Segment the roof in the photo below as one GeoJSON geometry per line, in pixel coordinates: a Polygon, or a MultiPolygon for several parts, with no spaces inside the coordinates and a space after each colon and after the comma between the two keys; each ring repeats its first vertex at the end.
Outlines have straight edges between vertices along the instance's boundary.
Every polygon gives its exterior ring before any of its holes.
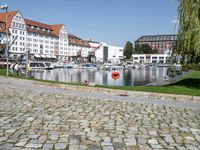
{"type": "Polygon", "coordinates": [[[51,26],[51,25],[46,24],[35,21],[27,19],[23,19],[25,20],[25,24],[28,25],[38,27],[45,29],[47,29],[52,31],[53,30],[51,26]]]}
{"type": "Polygon", "coordinates": [[[51,27],[53,31],[53,33],[57,36],[59,36],[60,32],[60,31],[64,25],[62,24],[53,24],[55,25],[51,25],[51,27]]]}
{"type": "Polygon", "coordinates": [[[74,45],[82,46],[87,47],[91,47],[89,43],[86,41],[72,34],[68,34],[68,36],[69,44],[74,45]]]}
{"type": "MultiPolygon", "coordinates": [[[[10,28],[12,20],[12,18],[20,11],[9,11],[11,12],[7,12],[8,22],[8,28],[10,28]]],[[[2,12],[4,13],[0,13],[0,21],[5,23],[6,21],[6,12],[2,12]]]]}
{"type": "Polygon", "coordinates": [[[27,31],[35,33],[42,34],[50,36],[60,37],[59,36],[60,29],[63,27],[60,25],[52,25],[46,24],[39,22],[27,19],[23,19],[25,20],[25,24],[29,26],[39,27],[40,29],[28,27],[26,27],[27,29],[27,31]],[[47,29],[45,30],[40,30],[42,29],[47,29]],[[46,31],[48,30],[51,32],[46,31]]]}
{"type": "Polygon", "coordinates": [[[6,29],[6,24],[4,22],[0,21],[0,33],[5,33],[6,29]]]}
{"type": "Polygon", "coordinates": [[[137,38],[136,42],[147,42],[162,41],[173,41],[177,40],[177,35],[173,34],[170,34],[166,35],[149,35],[141,36],[138,40],[137,38]]]}

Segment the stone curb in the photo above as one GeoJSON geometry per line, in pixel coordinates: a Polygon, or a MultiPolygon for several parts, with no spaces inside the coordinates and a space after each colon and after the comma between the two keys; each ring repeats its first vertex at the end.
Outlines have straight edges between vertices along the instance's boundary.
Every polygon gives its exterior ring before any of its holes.
{"type": "Polygon", "coordinates": [[[31,80],[19,79],[15,78],[17,79],[11,78],[9,76],[9,79],[16,80],[23,80],[24,82],[28,82],[34,84],[38,84],[38,83],[42,85],[55,86],[62,89],[69,90],[78,90],[92,93],[95,92],[100,92],[108,94],[116,95],[131,96],[142,96],[152,98],[166,99],[183,100],[189,100],[200,103],[200,96],[181,95],[172,94],[156,93],[152,92],[134,91],[121,90],[113,89],[102,88],[98,87],[90,86],[84,86],[70,85],[55,83],[57,84],[51,83],[46,83],[44,82],[31,80]]]}
{"type": "Polygon", "coordinates": [[[138,96],[153,97],[161,99],[166,99],[183,100],[189,100],[197,102],[200,102],[200,96],[181,95],[171,94],[158,93],[150,92],[134,91],[120,90],[114,89],[110,89],[95,87],[87,87],[79,86],[67,85],[63,85],[59,84],[59,87],[63,89],[70,90],[79,90],[89,92],[100,92],[104,93],[117,95],[132,96],[138,96]]]}

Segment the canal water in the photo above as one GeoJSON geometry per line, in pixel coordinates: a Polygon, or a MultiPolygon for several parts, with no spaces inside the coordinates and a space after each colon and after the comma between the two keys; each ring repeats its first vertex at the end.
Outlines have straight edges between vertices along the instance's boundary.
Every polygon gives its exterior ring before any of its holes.
{"type": "Polygon", "coordinates": [[[120,78],[117,80],[113,80],[111,76],[111,75],[113,71],[100,70],[80,69],[74,69],[60,68],[51,70],[47,70],[37,71],[33,72],[35,78],[40,79],[46,80],[50,80],[64,82],[83,83],[87,82],[88,83],[90,82],[95,83],[99,85],[122,86],[130,86],[143,85],[158,81],[162,81],[166,75],[167,73],[167,68],[163,67],[146,67],[148,68],[136,69],[125,70],[121,70],[117,71],[120,73],[120,78]]]}

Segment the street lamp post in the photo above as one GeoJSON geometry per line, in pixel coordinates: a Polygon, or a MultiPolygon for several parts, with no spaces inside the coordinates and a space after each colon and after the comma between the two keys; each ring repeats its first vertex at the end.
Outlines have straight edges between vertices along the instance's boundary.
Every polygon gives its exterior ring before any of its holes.
{"type": "Polygon", "coordinates": [[[8,14],[7,16],[8,5],[2,5],[1,4],[0,9],[5,10],[6,10],[6,50],[5,51],[6,59],[7,73],[7,77],[9,72],[8,69],[9,68],[8,61],[9,56],[8,43],[8,14]]]}

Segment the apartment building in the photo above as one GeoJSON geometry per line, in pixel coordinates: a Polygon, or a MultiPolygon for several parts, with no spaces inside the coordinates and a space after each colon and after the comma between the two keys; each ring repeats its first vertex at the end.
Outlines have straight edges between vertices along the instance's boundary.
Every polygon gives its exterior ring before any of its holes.
{"type": "MultiPolygon", "coordinates": [[[[12,11],[7,13],[8,19],[8,28],[9,36],[8,40],[10,44],[9,47],[9,51],[10,57],[16,59],[18,56],[26,51],[26,36],[27,34],[25,22],[20,12],[18,11],[12,11]]],[[[6,28],[6,13],[0,13],[0,20],[1,24],[0,26],[5,29],[2,30],[5,32],[0,33],[1,34],[1,38],[0,42],[1,44],[5,44],[6,42],[6,38],[5,34],[6,28]]]]}
{"type": "Polygon", "coordinates": [[[163,54],[167,52],[165,51],[170,51],[172,48],[173,44],[177,39],[177,35],[170,34],[168,35],[146,35],[141,37],[135,41],[135,45],[137,44],[141,45],[143,44],[147,44],[151,46],[153,50],[154,49],[157,49],[159,53],[159,54],[163,54]]]}
{"type": "Polygon", "coordinates": [[[90,50],[91,52],[91,47],[88,42],[72,34],[69,34],[68,37],[69,40],[68,53],[69,60],[73,61],[84,62],[88,62],[88,57],[90,50]]]}
{"type": "Polygon", "coordinates": [[[59,60],[64,61],[66,61],[68,58],[69,53],[68,48],[68,33],[66,28],[64,24],[53,24],[55,25],[51,25],[52,29],[53,29],[53,33],[58,37],[58,39],[55,43],[54,51],[56,56],[57,56],[59,60]]]}
{"type": "MultiPolygon", "coordinates": [[[[66,29],[65,25],[61,24],[53,24],[53,25],[40,22],[24,18],[20,11],[11,11],[7,12],[8,20],[8,29],[9,35],[8,39],[9,43],[9,55],[10,59],[18,59],[27,52],[25,51],[30,51],[31,59],[36,60],[51,60],[51,59],[60,61],[64,62],[69,61],[92,62],[112,62],[116,63],[120,62],[123,58],[123,47],[114,46],[106,43],[87,41],[80,38],[74,35],[68,33],[67,29],[66,29]],[[93,46],[95,43],[97,47],[93,46]]],[[[6,38],[5,34],[6,28],[6,13],[0,13],[0,48],[5,49],[6,38]]]]}
{"type": "MultiPolygon", "coordinates": [[[[9,40],[10,44],[9,49],[9,57],[15,59],[16,59],[21,56],[20,55],[25,53],[28,49],[30,52],[34,57],[34,59],[56,59],[63,60],[67,59],[68,41],[67,31],[64,25],[60,24],[56,25],[51,25],[35,21],[29,19],[25,19],[19,11],[13,11],[7,13],[8,18],[9,40]]],[[[0,27],[5,28],[6,17],[6,13],[0,13],[0,27]]],[[[0,36],[2,37],[0,41],[1,44],[4,44],[6,40],[5,34],[4,32],[0,32],[0,36]]]]}

